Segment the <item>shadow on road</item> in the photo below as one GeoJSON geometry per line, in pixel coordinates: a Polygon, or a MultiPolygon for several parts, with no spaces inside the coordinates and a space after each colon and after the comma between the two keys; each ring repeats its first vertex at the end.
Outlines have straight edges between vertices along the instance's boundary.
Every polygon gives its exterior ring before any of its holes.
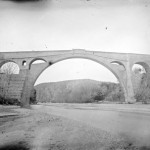
{"type": "Polygon", "coordinates": [[[27,143],[22,141],[21,141],[17,143],[13,143],[6,145],[5,145],[1,147],[0,146],[0,150],[30,150],[30,149],[27,143]]]}

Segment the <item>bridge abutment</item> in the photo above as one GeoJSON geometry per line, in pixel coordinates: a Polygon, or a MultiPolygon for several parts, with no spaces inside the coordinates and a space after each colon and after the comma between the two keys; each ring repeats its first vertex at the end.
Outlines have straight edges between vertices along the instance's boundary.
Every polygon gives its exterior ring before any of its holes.
{"type": "Polygon", "coordinates": [[[20,102],[21,102],[21,107],[28,108],[30,108],[30,98],[32,87],[32,85],[30,81],[30,70],[26,69],[25,69],[21,71],[23,72],[22,73],[26,75],[23,87],[23,90],[20,102]]]}
{"type": "Polygon", "coordinates": [[[132,69],[132,63],[131,63],[129,55],[128,54],[127,59],[126,74],[127,78],[125,79],[127,80],[126,83],[127,95],[126,102],[129,103],[135,103],[136,102],[135,95],[133,87],[132,78],[132,71],[131,73],[132,69]]]}

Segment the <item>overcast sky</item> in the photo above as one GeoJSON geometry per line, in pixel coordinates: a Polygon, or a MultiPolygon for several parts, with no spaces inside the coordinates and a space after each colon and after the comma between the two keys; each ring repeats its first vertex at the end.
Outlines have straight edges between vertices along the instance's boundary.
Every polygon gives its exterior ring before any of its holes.
{"type": "MultiPolygon", "coordinates": [[[[18,2],[18,0],[0,0],[0,51],[11,51],[52,50],[66,50],[78,48],[83,49],[99,51],[105,51],[129,53],[143,53],[150,54],[150,0],[36,0],[32,2],[25,1],[23,2],[18,2]]],[[[66,62],[66,65],[72,62],[66,62]]]]}

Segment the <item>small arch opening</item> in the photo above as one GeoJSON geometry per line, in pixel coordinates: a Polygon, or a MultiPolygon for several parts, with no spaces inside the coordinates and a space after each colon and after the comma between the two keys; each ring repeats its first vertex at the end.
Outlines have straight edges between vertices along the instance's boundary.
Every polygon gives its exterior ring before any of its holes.
{"type": "Polygon", "coordinates": [[[33,64],[34,65],[46,63],[46,60],[45,60],[41,58],[37,58],[33,59],[30,63],[29,66],[30,70],[33,64]]]}
{"type": "Polygon", "coordinates": [[[31,64],[38,64],[45,63],[47,61],[41,60],[36,60],[31,64]]]}
{"type": "Polygon", "coordinates": [[[27,64],[27,63],[24,59],[22,62],[22,66],[26,66],[27,64]]]}
{"type": "Polygon", "coordinates": [[[117,61],[112,61],[111,64],[116,65],[122,70],[125,70],[125,67],[121,62],[117,61]]]}

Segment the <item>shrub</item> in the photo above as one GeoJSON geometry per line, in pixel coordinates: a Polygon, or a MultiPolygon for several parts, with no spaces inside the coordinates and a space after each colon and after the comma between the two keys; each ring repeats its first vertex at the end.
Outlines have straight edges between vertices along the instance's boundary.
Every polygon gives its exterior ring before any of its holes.
{"type": "Polygon", "coordinates": [[[137,101],[141,101],[142,103],[147,104],[149,101],[150,103],[150,91],[149,93],[150,89],[150,74],[148,73],[145,74],[144,73],[140,83],[139,87],[136,92],[135,97],[135,98],[137,101]]]}
{"type": "Polygon", "coordinates": [[[97,94],[93,96],[94,101],[101,101],[105,99],[105,97],[104,93],[101,92],[103,91],[99,91],[96,93],[97,94]]]}
{"type": "Polygon", "coordinates": [[[9,98],[5,98],[1,96],[0,97],[0,104],[5,105],[20,105],[20,103],[17,99],[9,98]]]}
{"type": "Polygon", "coordinates": [[[116,102],[114,101],[120,102],[118,101],[123,102],[125,100],[124,93],[122,91],[118,92],[112,91],[114,92],[112,92],[107,96],[106,96],[105,100],[107,101],[111,101],[114,102],[112,101],[116,102]]]}
{"type": "Polygon", "coordinates": [[[36,95],[36,90],[34,88],[31,93],[30,102],[30,104],[37,104],[36,95]]]}

